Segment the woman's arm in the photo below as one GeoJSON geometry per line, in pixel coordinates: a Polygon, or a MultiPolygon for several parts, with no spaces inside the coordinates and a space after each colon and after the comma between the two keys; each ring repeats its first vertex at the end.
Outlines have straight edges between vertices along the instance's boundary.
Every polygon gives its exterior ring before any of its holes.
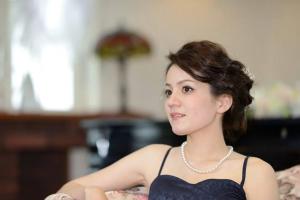
{"type": "Polygon", "coordinates": [[[245,182],[245,190],[247,195],[247,199],[250,200],[279,200],[279,192],[278,185],[274,170],[273,169],[269,164],[260,159],[251,157],[249,160],[249,164],[247,168],[247,174],[245,182]]]}
{"type": "Polygon", "coordinates": [[[96,187],[89,187],[85,188],[85,200],[108,200],[108,199],[105,194],[102,190],[96,187]]]}
{"type": "Polygon", "coordinates": [[[115,163],[103,169],[91,174],[71,181],[67,183],[61,188],[59,189],[58,193],[64,193],[69,195],[77,200],[86,200],[85,193],[86,188],[98,188],[102,191],[119,190],[128,188],[139,185],[145,185],[145,175],[150,171],[156,170],[153,166],[154,162],[150,162],[156,157],[153,154],[157,155],[157,152],[164,152],[169,147],[166,145],[149,145],[121,159],[115,163]]]}

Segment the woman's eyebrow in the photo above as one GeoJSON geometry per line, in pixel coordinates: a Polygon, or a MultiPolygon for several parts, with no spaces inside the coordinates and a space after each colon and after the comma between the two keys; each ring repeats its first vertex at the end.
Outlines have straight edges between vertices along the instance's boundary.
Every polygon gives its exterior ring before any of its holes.
{"type": "MultiPolygon", "coordinates": [[[[189,79],[185,79],[180,81],[179,80],[176,84],[176,85],[180,85],[186,82],[196,82],[193,80],[189,79]]],[[[165,86],[167,86],[171,87],[171,84],[169,83],[165,83],[165,86]]]]}

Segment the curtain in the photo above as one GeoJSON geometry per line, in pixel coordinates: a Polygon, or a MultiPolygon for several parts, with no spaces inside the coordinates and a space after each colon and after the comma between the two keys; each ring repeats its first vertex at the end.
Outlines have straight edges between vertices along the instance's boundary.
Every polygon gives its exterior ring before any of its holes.
{"type": "MultiPolygon", "coordinates": [[[[76,110],[76,107],[87,109],[89,105],[76,105],[76,102],[88,104],[89,100],[79,100],[76,98],[94,98],[98,95],[92,94],[81,93],[86,87],[90,87],[89,82],[95,83],[95,80],[89,80],[90,71],[97,70],[97,62],[93,62],[93,49],[100,31],[99,26],[95,26],[95,16],[97,16],[97,0],[35,0],[17,1],[10,1],[10,23],[11,39],[10,43],[11,57],[11,101],[13,110],[17,110],[33,112],[48,111],[69,111],[76,110]]],[[[100,76],[94,76],[93,79],[99,79],[100,76]]],[[[98,91],[93,91],[97,94],[98,91]]]]}

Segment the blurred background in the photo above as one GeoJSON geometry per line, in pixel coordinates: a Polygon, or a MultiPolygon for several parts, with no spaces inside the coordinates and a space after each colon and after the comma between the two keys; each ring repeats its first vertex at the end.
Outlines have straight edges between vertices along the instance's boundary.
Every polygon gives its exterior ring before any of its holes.
{"type": "MultiPolygon", "coordinates": [[[[80,176],[104,165],[103,160],[110,150],[115,153],[106,164],[144,145],[155,142],[178,144],[182,139],[166,137],[166,133],[171,134],[164,114],[162,93],[164,84],[164,72],[168,62],[166,58],[169,52],[174,52],[187,42],[197,40],[209,40],[222,44],[227,50],[232,58],[244,63],[255,80],[253,92],[255,99],[248,116],[257,124],[271,127],[271,132],[279,138],[287,138],[288,133],[294,136],[291,140],[299,139],[300,93],[300,61],[299,57],[300,47],[300,0],[254,0],[250,1],[230,0],[87,0],[0,0],[0,170],[0,199],[38,199],[56,190],[67,180],[80,176]],[[29,182],[37,184],[34,188],[29,182]],[[123,135],[116,138],[112,135],[123,135]]],[[[272,141],[269,133],[265,140],[272,141]]],[[[288,144],[296,148],[299,143],[288,144]]],[[[253,132],[258,132],[252,127],[253,132]]]]}

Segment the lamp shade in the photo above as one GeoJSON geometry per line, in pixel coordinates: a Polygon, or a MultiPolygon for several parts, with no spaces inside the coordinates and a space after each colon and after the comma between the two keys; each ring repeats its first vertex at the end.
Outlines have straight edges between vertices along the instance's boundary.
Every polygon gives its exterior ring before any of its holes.
{"type": "Polygon", "coordinates": [[[118,29],[120,30],[111,33],[105,36],[97,43],[96,48],[95,50],[97,55],[104,59],[109,58],[121,59],[120,58],[126,59],[126,58],[149,54],[151,50],[150,45],[146,39],[139,35],[135,33],[121,29],[118,29]]]}

